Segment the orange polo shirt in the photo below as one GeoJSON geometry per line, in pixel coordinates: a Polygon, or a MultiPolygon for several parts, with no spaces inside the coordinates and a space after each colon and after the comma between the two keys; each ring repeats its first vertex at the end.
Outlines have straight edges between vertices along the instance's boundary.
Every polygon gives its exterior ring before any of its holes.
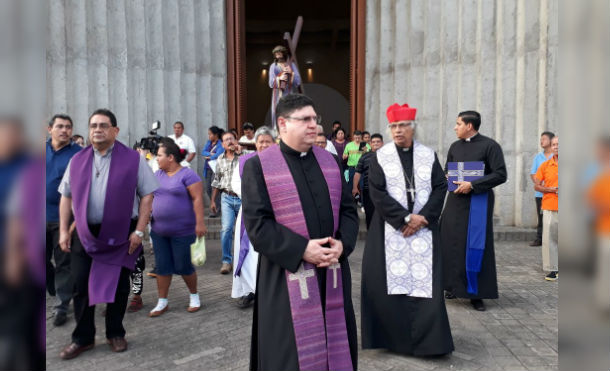
{"type": "Polygon", "coordinates": [[[599,210],[596,216],[596,232],[600,235],[610,236],[610,172],[607,172],[597,177],[588,192],[588,196],[590,203],[599,209],[599,210]]]}
{"type": "MultiPolygon", "coordinates": [[[[535,177],[542,182],[544,186],[549,187],[558,187],[558,161],[556,161],[554,157],[550,159],[541,164],[536,173],[535,177]]],[[[543,193],[542,203],[541,208],[544,210],[558,211],[558,193],[543,193]]]]}

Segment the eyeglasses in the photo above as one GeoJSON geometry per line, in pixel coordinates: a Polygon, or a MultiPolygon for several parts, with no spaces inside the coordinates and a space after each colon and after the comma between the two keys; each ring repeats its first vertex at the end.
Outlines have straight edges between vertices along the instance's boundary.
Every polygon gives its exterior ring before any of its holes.
{"type": "Polygon", "coordinates": [[[403,122],[390,124],[389,127],[392,130],[394,130],[398,128],[403,129],[407,128],[408,127],[414,127],[415,125],[415,123],[411,121],[412,122],[403,122]]]}
{"type": "Polygon", "coordinates": [[[322,122],[322,118],[319,114],[318,116],[294,117],[285,117],[288,119],[300,122],[301,123],[316,122],[314,123],[319,124],[322,122]]]}
{"type": "Polygon", "coordinates": [[[112,125],[109,123],[90,123],[89,125],[89,129],[95,130],[95,129],[99,128],[103,130],[105,130],[109,129],[112,125]]]}

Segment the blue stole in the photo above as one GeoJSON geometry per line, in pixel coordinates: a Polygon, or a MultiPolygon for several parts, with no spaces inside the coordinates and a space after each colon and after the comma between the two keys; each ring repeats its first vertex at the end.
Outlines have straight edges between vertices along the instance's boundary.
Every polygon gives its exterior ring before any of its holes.
{"type": "Polygon", "coordinates": [[[488,197],[488,191],[480,194],[472,194],[471,198],[467,236],[466,251],[466,265],[467,287],[468,294],[478,295],[478,274],[481,268],[482,260],[486,242],[487,213],[488,197]]]}

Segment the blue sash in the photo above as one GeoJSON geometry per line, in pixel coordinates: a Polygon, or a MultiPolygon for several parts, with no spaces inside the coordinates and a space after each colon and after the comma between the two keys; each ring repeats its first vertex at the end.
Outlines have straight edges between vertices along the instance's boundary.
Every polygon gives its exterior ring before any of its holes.
{"type": "Polygon", "coordinates": [[[467,290],[469,294],[478,294],[478,273],[480,272],[482,260],[486,242],[487,213],[488,197],[488,191],[481,194],[472,194],[471,198],[466,249],[466,264],[467,290]]]}

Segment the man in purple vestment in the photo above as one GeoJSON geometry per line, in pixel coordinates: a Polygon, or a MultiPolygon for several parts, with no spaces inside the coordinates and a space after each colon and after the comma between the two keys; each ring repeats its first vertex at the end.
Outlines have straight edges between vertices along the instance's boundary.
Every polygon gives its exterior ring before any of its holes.
{"type": "Polygon", "coordinates": [[[71,359],[94,347],[95,331],[94,313],[96,303],[107,303],[105,320],[107,342],[113,352],[121,352],[127,349],[125,330],[122,323],[130,290],[129,277],[141,249],[142,238],[151,213],[153,193],[158,187],[158,182],[144,158],[115,139],[119,132],[115,115],[108,109],[97,109],[89,118],[89,139],[92,145],[85,148],[71,159],[59,187],[61,197],[59,209],[60,229],[59,244],[63,251],[71,253],[71,270],[75,284],[73,300],[76,323],[71,342],[59,355],[64,359],[71,359]],[[77,233],[73,236],[68,228],[73,210],[77,233]],[[74,237],[74,244],[69,243],[74,237]]]}
{"type": "Polygon", "coordinates": [[[357,366],[357,333],[351,295],[351,276],[348,257],[355,247],[358,229],[358,217],[350,192],[342,175],[341,161],[337,157],[314,145],[319,117],[310,98],[299,94],[292,94],[280,98],[276,113],[281,139],[280,144],[268,148],[245,162],[242,178],[243,213],[246,230],[254,249],[259,253],[251,348],[250,370],[355,370],[357,366]]]}

